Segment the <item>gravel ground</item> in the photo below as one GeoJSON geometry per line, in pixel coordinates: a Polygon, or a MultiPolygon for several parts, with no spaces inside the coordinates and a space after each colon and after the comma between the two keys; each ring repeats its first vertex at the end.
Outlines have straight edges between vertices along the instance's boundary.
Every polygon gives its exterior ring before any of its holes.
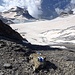
{"type": "Polygon", "coordinates": [[[30,50],[27,46],[24,46],[20,44],[18,44],[14,42],[2,39],[0,39],[0,75],[75,75],[75,51],[73,50],[64,50],[56,49],[52,50],[54,49],[46,50],[35,50],[36,52],[40,52],[44,54],[45,55],[46,55],[47,60],[47,64],[46,68],[41,70],[38,72],[33,72],[33,68],[32,70],[31,66],[27,61],[27,55],[30,50]]]}

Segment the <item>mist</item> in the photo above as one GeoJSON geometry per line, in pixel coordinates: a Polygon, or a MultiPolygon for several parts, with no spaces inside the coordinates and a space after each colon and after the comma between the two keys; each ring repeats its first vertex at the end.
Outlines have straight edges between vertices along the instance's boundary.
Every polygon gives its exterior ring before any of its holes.
{"type": "Polygon", "coordinates": [[[29,14],[36,18],[39,18],[42,13],[41,8],[41,0],[26,0],[26,3],[27,9],[29,12],[29,14]]]}

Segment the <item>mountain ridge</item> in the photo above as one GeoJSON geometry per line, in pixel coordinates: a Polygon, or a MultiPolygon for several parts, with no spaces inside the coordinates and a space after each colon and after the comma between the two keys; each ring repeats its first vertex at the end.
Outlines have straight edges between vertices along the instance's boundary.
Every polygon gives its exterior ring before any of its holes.
{"type": "MultiPolygon", "coordinates": [[[[14,7],[8,10],[9,11],[2,12],[0,13],[1,17],[1,19],[5,20],[3,19],[7,20],[7,24],[8,24],[8,20],[12,22],[9,22],[9,24],[12,23],[16,23],[16,22],[29,20],[36,19],[30,15],[27,10],[19,7],[14,7]]],[[[5,23],[6,23],[6,22],[5,21],[5,23]]]]}

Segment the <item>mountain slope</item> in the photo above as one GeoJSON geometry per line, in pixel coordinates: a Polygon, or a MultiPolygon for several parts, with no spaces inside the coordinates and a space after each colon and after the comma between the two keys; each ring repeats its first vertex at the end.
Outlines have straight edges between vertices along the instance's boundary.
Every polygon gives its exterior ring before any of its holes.
{"type": "Polygon", "coordinates": [[[10,24],[10,23],[19,23],[19,22],[25,22],[26,20],[31,20],[36,18],[34,18],[28,12],[26,9],[23,9],[19,7],[13,7],[13,8],[11,8],[10,10],[0,13],[1,16],[3,17],[1,18],[5,23],[9,23],[10,24]],[[7,21],[10,21],[10,22],[7,22],[7,21]],[[6,20],[7,20],[7,21],[6,20]]]}
{"type": "Polygon", "coordinates": [[[8,25],[2,22],[2,20],[0,20],[0,36],[2,36],[16,41],[22,41],[23,38],[22,37],[19,33],[14,30],[8,25]]]}
{"type": "MultiPolygon", "coordinates": [[[[26,38],[31,44],[44,45],[52,45],[50,46],[55,45],[61,45],[59,44],[61,43],[65,43],[65,44],[68,43],[72,45],[72,42],[75,46],[75,37],[74,39],[75,35],[74,32],[75,34],[75,15],[68,15],[70,16],[66,16],[62,18],[63,17],[59,17],[50,21],[40,21],[29,23],[15,24],[10,25],[13,29],[17,29],[17,30],[23,37],[27,37],[26,38]]],[[[64,44],[61,44],[62,45],[64,46],[64,44]]]]}
{"type": "Polygon", "coordinates": [[[9,10],[2,13],[2,16],[9,18],[13,18],[20,19],[18,18],[31,19],[35,19],[30,15],[29,15],[28,11],[23,9],[19,7],[14,7],[9,10]]]}

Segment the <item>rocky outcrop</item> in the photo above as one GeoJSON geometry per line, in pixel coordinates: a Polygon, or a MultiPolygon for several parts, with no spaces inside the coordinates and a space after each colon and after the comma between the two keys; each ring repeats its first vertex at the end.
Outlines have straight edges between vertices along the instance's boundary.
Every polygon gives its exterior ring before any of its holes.
{"type": "Polygon", "coordinates": [[[19,33],[14,30],[8,25],[2,22],[2,20],[0,20],[0,36],[3,36],[17,41],[22,41],[22,39],[23,39],[19,33]]]}

